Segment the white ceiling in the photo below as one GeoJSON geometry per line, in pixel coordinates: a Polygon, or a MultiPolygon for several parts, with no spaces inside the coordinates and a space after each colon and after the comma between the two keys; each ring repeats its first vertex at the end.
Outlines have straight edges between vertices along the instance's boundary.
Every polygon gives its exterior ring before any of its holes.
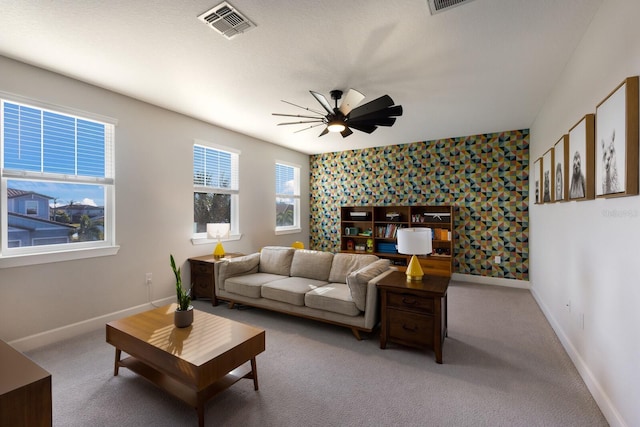
{"type": "Polygon", "coordinates": [[[118,92],[257,138],[311,154],[527,128],[532,124],[546,97],[603,0],[475,0],[431,16],[426,0],[229,0],[230,4],[255,23],[257,27],[228,41],[196,18],[222,0],[0,0],[0,54],[118,92]],[[317,110],[321,109],[308,90],[320,91],[330,100],[329,90],[355,88],[367,96],[362,104],[388,93],[405,111],[393,127],[381,127],[369,135],[358,131],[344,139],[337,133],[317,138],[324,127],[293,133],[304,126],[276,126],[282,119],[270,113],[306,114],[302,110],[280,102],[285,100],[317,110]]]}

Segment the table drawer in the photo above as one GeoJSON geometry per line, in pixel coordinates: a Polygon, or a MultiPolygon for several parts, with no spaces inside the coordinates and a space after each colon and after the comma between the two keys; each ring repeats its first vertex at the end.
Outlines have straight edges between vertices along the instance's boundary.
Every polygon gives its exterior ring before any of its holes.
{"type": "Polygon", "coordinates": [[[192,274],[213,274],[213,269],[214,265],[212,263],[202,262],[192,262],[191,269],[192,267],[192,274]]]}
{"type": "Polygon", "coordinates": [[[400,310],[388,309],[388,318],[389,338],[394,341],[409,345],[424,346],[433,346],[433,339],[434,317],[400,310]]]}
{"type": "Polygon", "coordinates": [[[411,293],[405,292],[398,293],[394,292],[388,292],[387,297],[387,303],[389,307],[393,307],[409,309],[431,314],[434,312],[434,302],[433,298],[417,295],[411,293]]]}

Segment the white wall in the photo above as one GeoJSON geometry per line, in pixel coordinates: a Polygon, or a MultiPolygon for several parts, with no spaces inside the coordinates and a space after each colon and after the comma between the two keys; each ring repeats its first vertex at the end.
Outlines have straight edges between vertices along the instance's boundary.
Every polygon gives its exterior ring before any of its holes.
{"type": "Polygon", "coordinates": [[[240,149],[240,223],[242,239],[224,243],[225,251],[251,253],[268,244],[288,245],[297,240],[307,243],[309,239],[309,160],[307,155],[233,132],[71,79],[5,58],[0,56],[0,90],[54,104],[91,112],[119,119],[116,131],[116,213],[117,241],[121,250],[114,256],[30,266],[0,269],[0,340],[14,341],[104,316],[133,308],[142,308],[148,301],[148,291],[144,281],[145,273],[153,273],[152,296],[153,300],[174,296],[174,283],[168,255],[172,254],[188,273],[187,257],[212,253],[214,245],[193,245],[190,240],[193,220],[192,145],[195,138],[240,149]],[[278,236],[274,235],[275,219],[275,160],[287,161],[301,166],[301,233],[278,236]]]}
{"type": "MultiPolygon", "coordinates": [[[[640,253],[638,249],[640,238],[640,196],[611,199],[539,205],[530,204],[530,279],[534,295],[552,324],[611,425],[640,426],[640,267],[640,253]]],[[[538,158],[587,113],[595,113],[596,105],[601,101],[627,77],[640,75],[640,3],[636,0],[605,0],[531,128],[530,165],[538,158]]],[[[529,200],[534,200],[532,186],[529,200]]]]}

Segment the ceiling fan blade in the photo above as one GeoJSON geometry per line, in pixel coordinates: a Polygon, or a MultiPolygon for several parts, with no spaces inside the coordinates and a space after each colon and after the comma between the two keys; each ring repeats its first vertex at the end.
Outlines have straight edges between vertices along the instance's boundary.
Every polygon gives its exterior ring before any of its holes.
{"type": "Polygon", "coordinates": [[[365,97],[363,94],[358,91],[353,89],[349,89],[340,106],[339,109],[345,116],[349,114],[365,97]]]}
{"type": "Polygon", "coordinates": [[[319,119],[317,120],[300,121],[294,122],[289,122],[279,123],[277,124],[278,126],[287,125],[304,124],[307,123],[324,123],[324,121],[319,119]]]}
{"type": "Polygon", "coordinates": [[[391,117],[392,116],[401,116],[403,111],[401,106],[391,106],[393,107],[386,108],[376,111],[371,112],[367,114],[359,115],[355,117],[349,116],[348,120],[351,122],[358,121],[363,121],[374,120],[391,117]]]}
{"type": "Polygon", "coordinates": [[[385,109],[389,107],[393,106],[394,103],[390,96],[384,95],[380,97],[358,107],[352,110],[350,114],[350,118],[354,118],[369,114],[376,111],[385,109]]]}
{"type": "Polygon", "coordinates": [[[318,119],[322,119],[322,117],[302,115],[291,114],[273,113],[272,114],[272,115],[277,116],[290,117],[305,118],[318,119]]]}
{"type": "Polygon", "coordinates": [[[396,105],[391,107],[390,107],[385,110],[386,111],[388,116],[402,116],[403,112],[403,109],[401,105],[396,105]]]}
{"type": "Polygon", "coordinates": [[[371,133],[377,129],[377,126],[371,124],[363,123],[356,123],[352,124],[350,123],[349,125],[350,127],[363,132],[367,133],[371,133]]]}
{"type": "Polygon", "coordinates": [[[319,133],[319,137],[326,135],[328,133],[329,133],[328,127],[327,129],[326,127],[320,135],[319,133]]]}
{"type": "Polygon", "coordinates": [[[310,92],[314,97],[322,106],[329,114],[333,114],[334,112],[330,105],[325,96],[319,93],[314,91],[310,91],[310,92]]]}
{"type": "Polygon", "coordinates": [[[365,126],[369,125],[378,126],[391,126],[395,123],[396,119],[395,117],[378,117],[374,118],[363,119],[359,118],[352,121],[347,122],[349,126],[359,125],[363,125],[365,126]]]}
{"type": "Polygon", "coordinates": [[[395,117],[391,117],[389,118],[385,118],[377,121],[377,125],[380,126],[391,126],[396,123],[396,119],[395,117]]]}
{"type": "Polygon", "coordinates": [[[386,118],[381,118],[374,121],[375,126],[385,126],[389,127],[393,125],[395,123],[396,119],[395,117],[384,117],[386,118]]]}
{"type": "Polygon", "coordinates": [[[300,129],[292,133],[297,133],[314,128],[315,127],[323,125],[323,123],[320,123],[316,124],[306,127],[302,129],[300,129]]]}
{"type": "Polygon", "coordinates": [[[324,116],[324,113],[305,107],[303,107],[294,103],[284,100],[280,100],[283,102],[290,105],[306,110],[319,115],[324,116]]]}
{"type": "Polygon", "coordinates": [[[341,133],[342,137],[345,138],[352,134],[354,132],[350,130],[349,127],[345,127],[345,128],[341,133]]]}

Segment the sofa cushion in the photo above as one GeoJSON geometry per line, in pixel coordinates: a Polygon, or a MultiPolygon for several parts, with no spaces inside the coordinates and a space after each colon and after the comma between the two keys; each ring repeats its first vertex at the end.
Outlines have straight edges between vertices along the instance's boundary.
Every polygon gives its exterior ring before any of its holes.
{"type": "Polygon", "coordinates": [[[329,282],[334,283],[342,283],[346,284],[346,278],[350,273],[376,261],[378,257],[374,255],[364,254],[337,253],[334,256],[329,277],[329,282]]]}
{"type": "Polygon", "coordinates": [[[305,305],[312,308],[333,312],[349,316],[356,316],[360,314],[360,310],[356,306],[351,296],[349,288],[346,284],[336,283],[329,284],[315,289],[306,293],[304,297],[305,305]]]}
{"type": "Polygon", "coordinates": [[[285,278],[285,276],[266,273],[254,273],[256,274],[241,275],[227,278],[224,284],[227,292],[233,293],[254,298],[261,298],[261,287],[266,283],[285,278]]]}
{"type": "Polygon", "coordinates": [[[324,281],[328,281],[334,255],[330,252],[326,252],[310,250],[296,250],[293,255],[290,274],[293,277],[301,277],[324,281]]]}
{"type": "Polygon", "coordinates": [[[260,253],[260,259],[259,272],[288,276],[290,275],[290,271],[291,263],[295,249],[289,247],[267,246],[268,247],[263,247],[260,253]]]}
{"type": "Polygon", "coordinates": [[[390,268],[390,259],[380,259],[358,270],[353,272],[347,276],[347,284],[354,302],[357,308],[362,311],[365,311],[366,303],[367,286],[369,281],[386,271],[390,268]]]}
{"type": "Polygon", "coordinates": [[[327,284],[329,282],[299,277],[290,277],[286,278],[282,278],[278,280],[272,281],[263,285],[261,291],[261,297],[269,299],[279,301],[299,306],[304,306],[304,295],[309,291],[327,284]]]}

